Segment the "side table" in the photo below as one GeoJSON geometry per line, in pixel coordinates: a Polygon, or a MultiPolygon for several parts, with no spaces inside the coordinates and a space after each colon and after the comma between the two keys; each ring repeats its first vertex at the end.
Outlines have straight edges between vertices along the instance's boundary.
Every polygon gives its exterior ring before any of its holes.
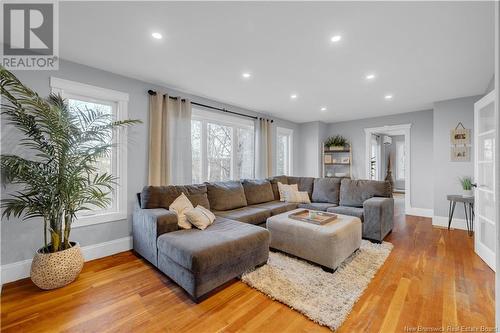
{"type": "Polygon", "coordinates": [[[448,230],[450,229],[452,221],[455,208],[457,202],[463,202],[464,206],[465,217],[468,235],[472,236],[473,231],[474,211],[474,197],[465,197],[461,195],[447,195],[447,199],[449,202],[449,211],[448,230]]]}

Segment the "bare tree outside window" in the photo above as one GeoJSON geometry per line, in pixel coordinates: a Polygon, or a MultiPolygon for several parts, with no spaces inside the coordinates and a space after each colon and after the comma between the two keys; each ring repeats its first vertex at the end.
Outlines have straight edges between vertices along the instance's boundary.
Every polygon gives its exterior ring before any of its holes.
{"type": "Polygon", "coordinates": [[[208,149],[207,153],[208,155],[208,181],[220,181],[230,179],[231,177],[232,139],[232,127],[209,123],[207,127],[208,149]]]}
{"type": "Polygon", "coordinates": [[[193,183],[200,183],[204,181],[222,181],[232,179],[254,178],[254,129],[253,122],[235,117],[221,116],[217,114],[209,112],[198,112],[194,109],[193,118],[191,123],[192,143],[192,179],[193,183]]]}

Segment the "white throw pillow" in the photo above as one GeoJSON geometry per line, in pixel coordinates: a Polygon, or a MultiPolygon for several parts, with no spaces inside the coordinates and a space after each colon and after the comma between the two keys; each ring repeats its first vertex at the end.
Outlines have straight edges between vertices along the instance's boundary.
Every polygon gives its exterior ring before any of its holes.
{"type": "Polygon", "coordinates": [[[286,198],[284,199],[288,202],[293,203],[311,203],[308,192],[302,191],[289,191],[286,194],[286,198]]]}
{"type": "Polygon", "coordinates": [[[285,184],[283,184],[280,182],[278,182],[278,190],[280,197],[280,201],[287,201],[285,200],[286,196],[286,193],[289,191],[298,191],[298,185],[296,184],[289,185],[285,184]]]}
{"type": "Polygon", "coordinates": [[[178,226],[183,229],[191,229],[191,225],[187,219],[185,215],[185,212],[194,208],[192,204],[183,192],[180,196],[175,199],[169,207],[169,210],[174,212],[177,214],[178,220],[178,226]]]}
{"type": "Polygon", "coordinates": [[[201,230],[205,229],[215,221],[215,216],[209,210],[199,205],[197,207],[192,209],[185,212],[185,215],[188,221],[197,228],[201,230]]]}

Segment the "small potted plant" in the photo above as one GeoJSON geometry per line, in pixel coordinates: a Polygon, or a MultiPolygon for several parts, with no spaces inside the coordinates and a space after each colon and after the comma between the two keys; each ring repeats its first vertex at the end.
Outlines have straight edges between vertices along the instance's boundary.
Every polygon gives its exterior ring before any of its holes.
{"type": "Polygon", "coordinates": [[[348,144],[347,139],[340,135],[336,135],[336,136],[329,137],[325,142],[325,148],[326,148],[333,151],[345,150],[348,146],[348,144]]]}
{"type": "Polygon", "coordinates": [[[463,192],[463,197],[472,197],[473,195],[473,187],[472,178],[468,176],[463,176],[465,177],[460,177],[459,180],[461,184],[463,192]]]}
{"type": "Polygon", "coordinates": [[[0,160],[4,182],[17,185],[18,190],[2,200],[3,217],[9,218],[12,216],[24,219],[39,218],[43,225],[44,246],[37,251],[32,262],[31,271],[31,279],[39,288],[47,290],[61,287],[71,282],[77,278],[83,266],[83,256],[78,243],[70,239],[71,226],[78,212],[96,207],[105,208],[110,204],[110,194],[118,179],[112,175],[98,170],[97,163],[101,157],[110,154],[113,144],[113,132],[118,128],[138,123],[138,120],[112,120],[110,114],[97,110],[82,110],[70,108],[67,102],[59,95],[52,94],[47,98],[42,98],[35,92],[21,83],[13,74],[0,66],[0,90],[3,101],[1,107],[2,115],[7,122],[15,127],[23,137],[20,143],[29,157],[10,154],[2,154],[0,160]]]}

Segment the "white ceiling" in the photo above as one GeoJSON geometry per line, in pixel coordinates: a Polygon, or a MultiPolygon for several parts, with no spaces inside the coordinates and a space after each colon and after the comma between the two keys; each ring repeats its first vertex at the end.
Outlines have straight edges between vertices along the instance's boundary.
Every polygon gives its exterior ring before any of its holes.
{"type": "Polygon", "coordinates": [[[321,120],[327,122],[347,120],[413,111],[430,108],[435,101],[484,93],[494,71],[494,2],[336,2],[324,3],[285,2],[263,3],[233,2],[229,3],[161,2],[135,3],[64,2],[60,4],[60,56],[69,60],[246,108],[297,122],[321,120]],[[157,41],[151,37],[151,32],[161,32],[165,38],[157,41]],[[330,37],[337,34],[343,35],[338,44],[330,43],[330,37]],[[372,83],[363,78],[372,71],[378,76],[372,83]],[[244,81],[240,74],[250,70],[252,78],[244,81]],[[395,95],[392,101],[384,101],[384,95],[389,93],[395,95]],[[289,99],[292,92],[299,96],[296,100],[289,99]],[[321,106],[327,106],[327,112],[320,112],[321,106]]]}

